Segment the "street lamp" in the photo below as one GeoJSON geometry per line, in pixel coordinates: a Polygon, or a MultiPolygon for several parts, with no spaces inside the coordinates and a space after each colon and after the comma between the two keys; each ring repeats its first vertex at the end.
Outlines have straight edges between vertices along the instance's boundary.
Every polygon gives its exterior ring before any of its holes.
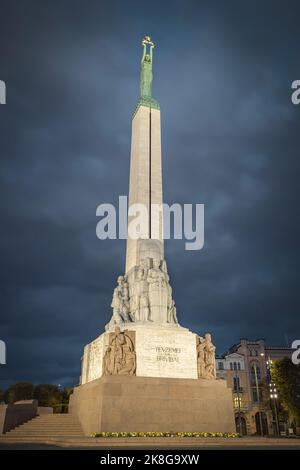
{"type": "Polygon", "coordinates": [[[274,381],[273,383],[270,383],[270,397],[273,402],[274,409],[275,413],[276,431],[278,436],[279,436],[279,424],[277,406],[277,400],[278,396],[274,381]]]}
{"type": "MultiPolygon", "coordinates": [[[[260,399],[258,381],[257,368],[257,364],[255,363],[253,364],[255,379],[256,390],[257,396],[257,400],[259,417],[260,429],[260,433],[263,437],[263,435],[262,418],[260,408],[260,399]]],[[[261,356],[264,356],[263,352],[262,354],[261,352],[261,356]]]]}
{"type": "Polygon", "coordinates": [[[280,432],[279,427],[279,422],[277,406],[277,401],[278,395],[276,386],[275,382],[272,381],[270,366],[272,364],[272,360],[269,358],[267,362],[267,366],[269,371],[269,381],[270,379],[269,385],[270,391],[269,389],[270,394],[270,398],[273,403],[274,415],[275,413],[276,432],[277,436],[279,436],[280,432]]]}
{"type": "Polygon", "coordinates": [[[237,365],[235,368],[235,380],[237,396],[238,406],[238,418],[239,428],[239,432],[242,436],[242,426],[241,413],[240,400],[239,381],[239,377],[237,373],[237,365]]]}

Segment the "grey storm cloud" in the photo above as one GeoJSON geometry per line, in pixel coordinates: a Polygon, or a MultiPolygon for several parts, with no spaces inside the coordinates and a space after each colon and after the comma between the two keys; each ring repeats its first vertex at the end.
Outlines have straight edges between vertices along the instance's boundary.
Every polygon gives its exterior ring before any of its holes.
{"type": "Polygon", "coordinates": [[[185,252],[183,241],[166,241],[166,255],[181,324],[197,332],[211,331],[220,353],[242,337],[265,337],[269,343],[282,344],[299,336],[300,324],[296,266],[299,259],[299,220],[298,199],[300,107],[291,105],[291,82],[300,78],[299,49],[299,2],[260,1],[154,1],[149,4],[133,1],[1,1],[0,36],[0,77],[7,85],[7,104],[0,107],[0,187],[1,239],[0,300],[1,304],[0,337],[7,342],[7,365],[1,368],[1,387],[20,379],[71,385],[77,383],[83,345],[100,334],[109,318],[111,297],[116,278],[124,269],[125,241],[101,241],[96,238],[96,207],[103,202],[117,203],[119,195],[128,193],[131,114],[138,99],[140,42],[144,34],[151,34],[155,41],[153,95],[161,103],[164,197],[167,203],[205,203],[205,246],[200,252],[185,252]]]}

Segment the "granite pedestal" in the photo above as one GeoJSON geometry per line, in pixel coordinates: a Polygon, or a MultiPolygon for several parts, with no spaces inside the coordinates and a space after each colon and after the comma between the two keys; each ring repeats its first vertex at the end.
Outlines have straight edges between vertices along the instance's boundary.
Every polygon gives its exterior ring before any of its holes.
{"type": "Polygon", "coordinates": [[[107,432],[159,431],[166,432],[171,431],[178,432],[182,431],[217,432],[235,432],[231,391],[227,386],[226,381],[220,380],[190,379],[158,378],[114,375],[116,376],[105,376],[75,388],[70,400],[69,412],[78,415],[85,434],[102,431],[107,432]]]}

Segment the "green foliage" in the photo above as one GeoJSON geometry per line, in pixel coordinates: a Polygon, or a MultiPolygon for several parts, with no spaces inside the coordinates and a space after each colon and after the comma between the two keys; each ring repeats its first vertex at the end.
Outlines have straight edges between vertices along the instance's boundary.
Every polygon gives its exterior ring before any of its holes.
{"type": "Polygon", "coordinates": [[[28,400],[33,398],[33,393],[34,387],[32,383],[30,382],[19,382],[9,387],[7,391],[5,393],[5,401],[9,404],[11,404],[17,401],[24,400],[28,400]]]}
{"type": "Polygon", "coordinates": [[[16,401],[30,399],[36,399],[39,406],[46,406],[53,407],[54,413],[63,413],[68,412],[68,405],[70,396],[73,391],[73,388],[60,389],[57,385],[49,384],[40,384],[35,386],[29,382],[19,382],[9,387],[4,394],[0,388],[0,402],[4,400],[6,403],[11,404],[16,401]]]}
{"type": "Polygon", "coordinates": [[[279,399],[283,407],[288,413],[291,419],[300,424],[300,364],[298,365],[293,364],[289,358],[284,358],[274,362],[271,368],[272,379],[275,383],[278,391],[279,399]]]}
{"type": "Polygon", "coordinates": [[[35,386],[33,395],[36,400],[38,400],[39,407],[40,406],[53,406],[62,402],[62,392],[60,391],[58,386],[50,384],[41,384],[36,386],[35,386]]]}
{"type": "Polygon", "coordinates": [[[62,403],[67,404],[69,403],[70,396],[73,392],[73,388],[71,387],[66,387],[68,388],[64,388],[62,392],[62,403]]]}
{"type": "Polygon", "coordinates": [[[0,403],[4,401],[4,392],[1,388],[0,391],[0,403]]]}

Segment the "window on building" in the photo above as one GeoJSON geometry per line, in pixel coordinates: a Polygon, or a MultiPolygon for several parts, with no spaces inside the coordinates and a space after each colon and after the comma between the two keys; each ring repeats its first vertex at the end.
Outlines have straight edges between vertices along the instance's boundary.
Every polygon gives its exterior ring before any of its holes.
{"type": "Polygon", "coordinates": [[[230,369],[233,370],[233,364],[234,363],[230,362],[230,369]]]}
{"type": "MultiPolygon", "coordinates": [[[[258,396],[257,389],[255,388],[253,388],[252,391],[252,399],[254,403],[258,403],[258,396]]],[[[259,391],[259,399],[261,403],[262,401],[262,390],[260,389],[258,389],[259,391]]]]}
{"type": "Polygon", "coordinates": [[[235,392],[240,390],[240,381],[239,377],[233,377],[233,389],[235,392]]]}
{"type": "Polygon", "coordinates": [[[238,370],[241,370],[241,365],[242,364],[238,363],[238,370]]]}
{"type": "Polygon", "coordinates": [[[224,366],[223,362],[218,362],[218,369],[220,370],[224,370],[224,366]]]}
{"type": "Polygon", "coordinates": [[[236,397],[238,396],[234,397],[234,408],[236,408],[236,409],[240,407],[241,409],[242,405],[242,398],[240,397],[236,397]]]}

